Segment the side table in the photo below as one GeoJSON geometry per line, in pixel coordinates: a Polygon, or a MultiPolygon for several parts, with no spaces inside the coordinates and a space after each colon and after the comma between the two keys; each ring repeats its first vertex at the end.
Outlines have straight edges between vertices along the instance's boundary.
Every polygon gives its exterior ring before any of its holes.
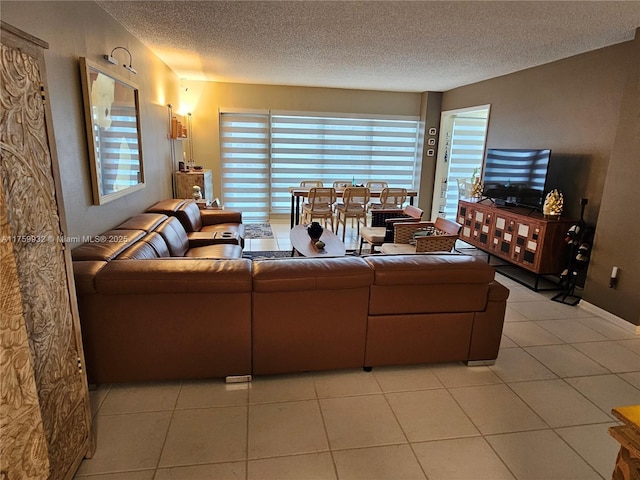
{"type": "Polygon", "coordinates": [[[615,467],[612,476],[612,480],[640,480],[640,405],[616,407],[612,411],[613,415],[625,424],[609,428],[609,434],[620,443],[620,450],[617,457],[615,467]]]}

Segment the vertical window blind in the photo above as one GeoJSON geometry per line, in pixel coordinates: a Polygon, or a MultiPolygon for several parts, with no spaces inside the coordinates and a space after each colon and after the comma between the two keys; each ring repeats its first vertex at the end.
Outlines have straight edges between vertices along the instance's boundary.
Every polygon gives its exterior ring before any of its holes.
{"type": "Polygon", "coordinates": [[[383,180],[393,187],[415,188],[414,174],[417,150],[418,118],[376,118],[329,116],[302,114],[274,113],[261,116],[269,123],[261,128],[261,132],[267,132],[266,137],[260,137],[265,143],[261,144],[260,151],[269,155],[259,157],[266,162],[259,165],[254,161],[249,161],[248,155],[256,152],[243,144],[245,137],[241,136],[247,129],[243,122],[251,123],[249,114],[230,114],[222,113],[221,128],[223,182],[222,188],[225,203],[231,207],[247,209],[236,203],[242,195],[242,185],[237,175],[249,176],[249,169],[254,168],[255,189],[268,194],[268,198],[260,197],[260,205],[253,208],[260,210],[260,221],[266,221],[270,213],[288,213],[290,209],[289,187],[298,185],[301,180],[322,180],[327,187],[340,180],[363,184],[369,181],[383,180]],[[262,186],[258,187],[259,180],[265,181],[262,186]]]}
{"type": "Polygon", "coordinates": [[[457,215],[457,208],[459,196],[458,191],[457,179],[468,180],[472,178],[475,169],[479,177],[483,161],[485,146],[485,141],[488,122],[487,118],[457,116],[454,120],[450,151],[448,181],[446,196],[446,205],[444,211],[446,218],[455,219],[457,215]]]}
{"type": "Polygon", "coordinates": [[[225,206],[242,211],[244,221],[252,222],[267,222],[269,217],[270,182],[269,137],[269,114],[227,113],[222,113],[220,117],[221,167],[222,196],[225,206]]]}

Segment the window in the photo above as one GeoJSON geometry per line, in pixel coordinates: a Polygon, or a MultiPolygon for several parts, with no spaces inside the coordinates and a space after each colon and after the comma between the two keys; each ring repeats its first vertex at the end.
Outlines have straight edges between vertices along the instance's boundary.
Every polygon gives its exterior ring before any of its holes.
{"type": "Polygon", "coordinates": [[[223,191],[224,200],[227,205],[247,211],[246,207],[234,202],[238,196],[245,196],[242,192],[243,186],[267,195],[254,197],[257,204],[251,208],[259,212],[260,221],[267,221],[269,213],[288,213],[290,209],[289,187],[296,185],[302,180],[320,180],[329,185],[338,180],[355,181],[359,183],[377,180],[384,180],[394,187],[415,188],[414,177],[417,149],[418,118],[382,118],[334,116],[322,116],[311,114],[274,113],[259,116],[269,124],[261,124],[260,131],[266,136],[259,136],[261,146],[252,140],[246,143],[248,133],[252,130],[248,127],[256,118],[250,114],[222,114],[221,124],[223,191]],[[261,152],[260,159],[264,163],[258,163],[255,158],[256,150],[261,152]],[[260,187],[256,184],[260,181],[265,183],[260,187]]]}
{"type": "Polygon", "coordinates": [[[222,195],[225,206],[243,211],[243,220],[247,221],[264,222],[268,221],[270,207],[269,202],[270,195],[269,132],[269,114],[243,114],[221,113],[220,130],[221,154],[222,163],[221,170],[222,195]]]}

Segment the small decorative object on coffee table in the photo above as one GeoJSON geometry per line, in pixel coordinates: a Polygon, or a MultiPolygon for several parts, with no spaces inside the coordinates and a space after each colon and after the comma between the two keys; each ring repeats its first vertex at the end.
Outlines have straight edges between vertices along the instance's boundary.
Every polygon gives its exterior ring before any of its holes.
{"type": "Polygon", "coordinates": [[[313,222],[307,227],[307,231],[309,235],[309,236],[314,243],[319,241],[321,236],[322,236],[323,231],[323,227],[317,222],[313,222]]]}

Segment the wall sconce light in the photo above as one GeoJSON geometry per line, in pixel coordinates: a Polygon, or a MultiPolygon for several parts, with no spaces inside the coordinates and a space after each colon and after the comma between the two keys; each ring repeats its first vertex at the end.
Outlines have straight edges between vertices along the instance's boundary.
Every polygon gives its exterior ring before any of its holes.
{"type": "Polygon", "coordinates": [[[109,55],[104,55],[103,58],[111,64],[117,65],[120,63],[113,57],[113,53],[117,50],[120,49],[124,50],[128,53],[129,57],[129,65],[124,64],[123,67],[128,70],[133,74],[137,74],[137,70],[132,67],[132,56],[130,52],[127,48],[123,47],[115,47],[109,55]]]}

